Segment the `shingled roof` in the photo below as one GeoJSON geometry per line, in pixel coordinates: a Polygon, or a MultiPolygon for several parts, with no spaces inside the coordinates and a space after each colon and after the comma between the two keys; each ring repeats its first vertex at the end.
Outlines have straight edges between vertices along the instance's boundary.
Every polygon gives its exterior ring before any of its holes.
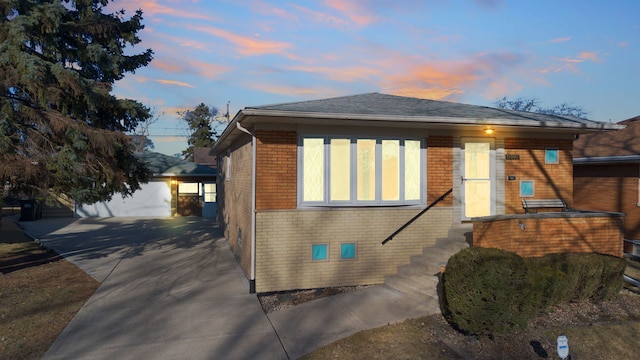
{"type": "Polygon", "coordinates": [[[625,160],[621,157],[640,157],[640,115],[617,123],[626,127],[624,129],[612,132],[608,132],[585,134],[581,135],[579,139],[574,142],[574,159],[585,158],[619,158],[610,160],[625,160]]]}
{"type": "Polygon", "coordinates": [[[137,153],[136,156],[147,164],[154,176],[171,176],[190,177],[213,176],[217,175],[217,171],[207,166],[197,164],[189,161],[155,152],[145,152],[141,153],[137,153]]]}
{"type": "Polygon", "coordinates": [[[549,115],[450,102],[373,93],[288,103],[248,107],[240,110],[220,137],[213,149],[214,152],[229,145],[230,141],[242,130],[236,128],[240,123],[247,128],[259,122],[265,122],[287,124],[306,124],[336,126],[348,124],[363,126],[385,126],[442,129],[457,127],[466,127],[489,126],[568,132],[573,134],[606,130],[618,130],[620,126],[613,124],[567,116],[549,115]],[[226,138],[231,135],[231,139],[226,138]]]}

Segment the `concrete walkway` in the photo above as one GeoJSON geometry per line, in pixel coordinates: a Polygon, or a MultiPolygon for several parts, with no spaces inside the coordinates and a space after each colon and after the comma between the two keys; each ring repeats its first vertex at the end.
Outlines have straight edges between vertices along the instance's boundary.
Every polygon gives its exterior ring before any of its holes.
{"type": "Polygon", "coordinates": [[[439,311],[383,286],[376,286],[317,300],[265,315],[255,294],[249,294],[249,283],[235,260],[226,242],[208,219],[197,218],[146,219],[136,218],[87,218],[83,219],[47,219],[20,223],[28,234],[47,247],[52,248],[102,283],[98,289],[45,354],[44,359],[295,359],[319,347],[360,331],[415,317],[432,314],[439,311]]]}

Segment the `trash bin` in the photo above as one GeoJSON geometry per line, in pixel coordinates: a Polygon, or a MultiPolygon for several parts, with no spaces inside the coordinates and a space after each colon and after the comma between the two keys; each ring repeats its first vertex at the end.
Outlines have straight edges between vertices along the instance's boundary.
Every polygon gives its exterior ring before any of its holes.
{"type": "Polygon", "coordinates": [[[37,219],[38,205],[37,200],[33,199],[26,200],[20,200],[21,208],[21,213],[19,221],[33,221],[37,219]]]}

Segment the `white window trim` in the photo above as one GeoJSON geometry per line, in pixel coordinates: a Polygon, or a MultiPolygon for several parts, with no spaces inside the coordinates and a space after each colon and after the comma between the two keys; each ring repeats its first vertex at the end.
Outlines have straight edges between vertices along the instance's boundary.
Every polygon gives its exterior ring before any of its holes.
{"type": "Polygon", "coordinates": [[[298,138],[297,167],[297,204],[299,208],[312,207],[365,207],[421,205],[425,205],[427,180],[426,167],[426,139],[421,137],[401,136],[382,136],[348,135],[333,134],[329,135],[307,134],[300,134],[298,138]],[[399,156],[400,165],[405,163],[404,141],[420,141],[420,199],[404,201],[405,191],[405,174],[404,167],[400,166],[400,175],[399,184],[400,200],[390,201],[382,201],[382,168],[381,164],[382,158],[381,146],[383,140],[399,140],[401,149],[399,156]],[[330,201],[330,142],[332,138],[351,140],[350,160],[351,166],[351,201],[330,201]],[[303,201],[304,191],[304,180],[303,171],[304,165],[303,142],[304,138],[322,138],[324,142],[324,178],[323,201],[303,201]],[[355,166],[357,158],[356,143],[358,139],[367,139],[376,140],[376,200],[370,201],[357,200],[357,171],[355,166]]]}

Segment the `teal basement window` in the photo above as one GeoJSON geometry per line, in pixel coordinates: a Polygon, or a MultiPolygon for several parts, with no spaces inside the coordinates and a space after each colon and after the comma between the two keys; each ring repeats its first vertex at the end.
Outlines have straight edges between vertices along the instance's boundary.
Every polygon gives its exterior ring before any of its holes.
{"type": "Polygon", "coordinates": [[[545,163],[548,164],[558,164],[559,162],[559,150],[555,148],[547,148],[545,151],[545,163]]]}
{"type": "Polygon", "coordinates": [[[315,261],[328,261],[328,244],[312,244],[312,260],[315,261]]]}
{"type": "Polygon", "coordinates": [[[356,244],[354,243],[344,243],[342,244],[341,245],[341,259],[355,259],[356,257],[356,244]]]}

